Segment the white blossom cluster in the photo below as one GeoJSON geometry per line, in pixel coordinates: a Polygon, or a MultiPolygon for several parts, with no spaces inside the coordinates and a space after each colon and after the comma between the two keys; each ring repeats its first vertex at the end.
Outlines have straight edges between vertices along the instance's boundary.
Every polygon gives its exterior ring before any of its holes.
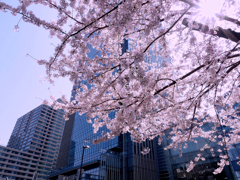
{"type": "MultiPolygon", "coordinates": [[[[225,151],[240,140],[240,123],[233,106],[240,101],[240,57],[240,47],[233,34],[227,33],[228,38],[221,37],[220,30],[233,30],[225,32],[240,32],[240,0],[223,0],[219,13],[213,17],[205,16],[199,12],[201,0],[88,0],[60,0],[56,2],[52,0],[20,0],[20,5],[15,8],[0,1],[0,10],[4,12],[10,12],[14,15],[20,14],[25,21],[49,30],[51,36],[56,36],[61,42],[56,48],[52,57],[48,60],[39,60],[38,64],[46,66],[47,79],[53,83],[55,78],[62,77],[68,77],[73,83],[84,82],[76,92],[75,101],[69,102],[63,95],[62,99],[65,104],[54,102],[55,108],[65,109],[67,115],[78,111],[82,114],[87,112],[89,119],[94,118],[93,126],[95,132],[101,127],[106,125],[110,132],[95,143],[110,139],[122,133],[130,132],[135,142],[140,142],[158,137],[161,145],[162,137],[167,134],[172,143],[166,148],[182,149],[187,147],[188,142],[194,141],[198,138],[206,138],[221,145],[225,151]],[[42,4],[58,12],[58,17],[55,21],[47,22],[37,17],[33,12],[27,9],[33,4],[42,4]],[[89,52],[88,43],[100,51],[101,55],[92,59],[87,56],[89,52]],[[125,39],[131,41],[131,48],[123,54],[121,46],[125,39]],[[153,62],[149,56],[162,57],[171,61],[162,61],[160,68],[157,62],[153,62]],[[109,112],[115,112],[116,116],[113,120],[109,116],[109,112]],[[72,20],[68,32],[63,28],[72,20]],[[207,130],[202,127],[211,124],[211,128],[207,130]]],[[[219,167],[214,173],[220,173],[225,165],[228,164],[228,155],[222,155],[219,167]]],[[[205,158],[199,156],[189,163],[189,172],[198,160],[205,158]]],[[[211,148],[206,144],[202,149],[211,148]]],[[[147,153],[150,149],[144,149],[143,153],[147,153]]],[[[15,26],[14,30],[18,31],[19,27],[15,26]]],[[[55,101],[55,97],[51,96],[52,100],[55,101]]],[[[46,100],[44,104],[50,104],[46,100]]]]}

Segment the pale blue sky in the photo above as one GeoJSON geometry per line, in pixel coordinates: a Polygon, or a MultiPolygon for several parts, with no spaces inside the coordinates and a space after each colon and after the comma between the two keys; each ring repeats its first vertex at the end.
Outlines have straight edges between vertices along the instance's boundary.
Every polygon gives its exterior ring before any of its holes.
{"type": "MultiPolygon", "coordinates": [[[[50,44],[52,43],[56,45],[59,41],[53,38],[49,38],[49,32],[46,30],[25,22],[21,20],[19,24],[19,33],[13,31],[13,27],[17,24],[21,16],[13,16],[9,13],[0,12],[0,87],[0,97],[1,101],[0,106],[0,145],[6,145],[13,129],[17,119],[34,108],[41,104],[42,101],[36,98],[36,96],[43,99],[49,99],[50,93],[47,87],[50,87],[51,93],[58,97],[60,96],[60,91],[67,95],[68,99],[70,98],[70,93],[73,85],[66,79],[61,79],[57,80],[54,87],[46,82],[43,84],[40,83],[40,76],[45,74],[45,69],[43,66],[39,66],[36,61],[25,55],[29,54],[38,59],[47,59],[54,53],[54,46],[50,44]]],[[[32,8],[46,20],[54,19],[56,12],[48,11],[40,6],[32,8]]],[[[15,0],[1,0],[9,3],[10,2],[16,5],[19,1],[15,0]]]]}

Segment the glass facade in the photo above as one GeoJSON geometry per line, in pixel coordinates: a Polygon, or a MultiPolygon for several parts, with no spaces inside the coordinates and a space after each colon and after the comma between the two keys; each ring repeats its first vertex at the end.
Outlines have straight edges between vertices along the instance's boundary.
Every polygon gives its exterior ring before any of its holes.
{"type": "MultiPolygon", "coordinates": [[[[49,179],[64,179],[73,180],[78,178],[82,159],[83,156],[82,168],[85,169],[81,179],[91,180],[95,180],[99,179],[104,180],[145,180],[190,179],[233,179],[231,171],[229,166],[225,167],[224,171],[220,174],[216,176],[212,174],[219,160],[217,151],[216,153],[216,157],[209,156],[211,152],[203,152],[207,155],[206,161],[199,162],[191,172],[187,174],[186,170],[189,165],[189,163],[199,152],[205,142],[200,139],[198,144],[191,143],[184,151],[182,157],[179,157],[179,151],[169,150],[165,151],[164,148],[169,142],[165,140],[162,145],[158,145],[156,139],[139,144],[132,141],[130,134],[121,135],[111,140],[94,145],[90,142],[102,136],[102,131],[107,131],[106,127],[101,127],[96,134],[93,134],[92,124],[87,123],[86,115],[81,116],[77,113],[70,116],[69,120],[66,124],[64,132],[57,165],[58,169],[51,172],[49,179]],[[140,154],[144,147],[149,147],[151,150],[149,154],[145,155],[140,154]],[[89,145],[91,149],[85,149],[83,154],[83,146],[89,145]]],[[[170,64],[170,59],[153,56],[154,48],[152,48],[149,53],[149,57],[146,57],[146,61],[157,63],[161,69],[163,61],[168,61],[170,64]]],[[[87,45],[91,52],[87,55],[91,58],[97,56],[101,56],[100,51],[93,49],[91,45],[87,45]]],[[[127,49],[131,50],[128,40],[124,40],[124,43],[121,45],[123,54],[127,49]]],[[[75,92],[80,86],[81,80],[73,88],[71,100],[74,100],[75,92]]],[[[211,144],[215,151],[219,148],[216,144],[211,144]]],[[[114,113],[109,115],[114,117],[114,113]]]]}
{"type": "Polygon", "coordinates": [[[231,164],[233,169],[235,173],[235,179],[240,180],[240,165],[238,165],[240,154],[240,144],[234,144],[232,148],[230,148],[230,150],[228,152],[231,159],[231,164]]]}
{"type": "Polygon", "coordinates": [[[156,142],[156,150],[158,155],[157,159],[158,167],[159,179],[182,180],[210,180],[227,179],[232,180],[234,179],[233,172],[230,166],[225,166],[223,170],[220,174],[215,175],[213,174],[214,170],[218,167],[217,163],[220,162],[219,154],[225,154],[222,146],[217,145],[217,143],[212,141],[209,145],[214,153],[214,157],[208,148],[203,151],[199,151],[208,141],[202,138],[198,139],[198,143],[190,142],[187,148],[182,150],[182,157],[180,154],[179,150],[172,150],[174,149],[166,150],[163,149],[170,143],[165,139],[161,145],[157,145],[157,139],[156,142]],[[186,171],[190,164],[190,161],[197,157],[201,153],[205,160],[199,160],[196,164],[192,171],[188,172],[186,171]],[[218,149],[222,150],[222,152],[218,152],[218,149]]]}
{"type": "MultiPolygon", "coordinates": [[[[101,137],[101,133],[102,131],[106,131],[106,127],[102,127],[96,134],[93,134],[93,131],[92,124],[90,124],[86,121],[86,117],[85,115],[81,116],[77,113],[76,112],[71,141],[69,154],[68,161],[68,165],[76,167],[81,165],[81,161],[83,149],[84,144],[85,145],[89,145],[91,149],[86,149],[84,153],[83,165],[86,164],[99,162],[101,157],[101,152],[104,150],[109,150],[115,148],[120,148],[119,139],[118,137],[108,141],[100,143],[96,145],[92,144],[91,142],[95,139],[101,137]]],[[[87,174],[99,175],[99,167],[98,167],[85,171],[86,175],[87,174]]]]}
{"type": "MultiPolygon", "coordinates": [[[[102,131],[107,131],[106,126],[100,128],[98,132],[94,135],[92,125],[86,121],[86,115],[81,116],[77,113],[70,116],[69,120],[66,124],[63,137],[57,164],[58,169],[52,171],[48,179],[57,179],[61,176],[70,179],[76,178],[79,167],[80,169],[83,152],[83,146],[89,145],[90,149],[85,149],[84,154],[82,167],[84,170],[83,179],[97,179],[108,180],[112,179],[121,180],[155,180],[157,177],[157,173],[155,159],[155,153],[153,149],[150,153],[146,155],[142,155],[141,152],[145,146],[154,149],[153,141],[147,141],[140,144],[134,143],[131,139],[130,134],[121,135],[112,139],[95,145],[90,142],[102,136],[102,131]],[[72,135],[68,135],[70,131],[72,135]]],[[[114,112],[110,116],[114,117],[114,112]]]]}
{"type": "MultiPolygon", "coordinates": [[[[84,170],[83,177],[84,178],[108,180],[123,180],[121,179],[130,180],[154,180],[157,178],[157,174],[155,160],[155,154],[153,150],[148,154],[143,156],[141,152],[144,147],[154,148],[153,141],[147,141],[140,144],[132,142],[130,134],[121,135],[112,139],[95,145],[91,143],[93,140],[102,136],[102,131],[107,131],[106,126],[100,128],[98,132],[94,135],[92,124],[88,123],[85,115],[80,116],[77,112],[69,118],[69,121],[73,121],[72,126],[67,126],[68,131],[64,131],[60,153],[58,157],[57,166],[58,168],[60,163],[62,167],[52,171],[50,175],[49,179],[57,179],[61,176],[66,177],[70,180],[76,178],[77,172],[81,165],[83,150],[83,146],[89,145],[90,149],[85,149],[84,152],[83,162],[82,166],[84,170]],[[66,149],[65,144],[69,144],[69,149],[66,149]],[[69,133],[71,131],[71,137],[69,140],[69,133]],[[68,143],[66,141],[67,138],[68,143]]],[[[114,117],[114,112],[110,116],[114,117]]]]}
{"type": "MultiPolygon", "coordinates": [[[[59,157],[57,162],[61,163],[62,167],[52,172],[52,174],[57,174],[62,171],[74,169],[80,167],[81,163],[82,156],[83,150],[83,146],[88,145],[91,149],[85,149],[84,153],[83,164],[83,168],[85,165],[85,170],[84,174],[90,174],[99,177],[100,173],[100,165],[101,155],[109,150],[113,153],[113,152],[119,156],[122,156],[118,152],[119,150],[122,151],[121,145],[119,141],[120,136],[111,140],[100,143],[96,145],[92,144],[93,140],[101,137],[101,131],[107,131],[106,127],[102,127],[96,134],[93,133],[93,129],[92,125],[86,121],[86,115],[81,116],[77,113],[76,113],[70,117],[69,121],[73,121],[71,126],[69,126],[68,131],[64,132],[63,138],[62,142],[68,143],[69,147],[65,152],[62,152],[63,145],[61,147],[59,157]],[[71,138],[66,142],[65,138],[69,137],[65,134],[71,131],[71,138]],[[61,159],[67,157],[67,161],[62,162],[61,159]],[[86,168],[87,164],[92,164],[91,168],[86,168]]],[[[59,166],[57,163],[57,168],[59,166]]]]}
{"type": "MultiPolygon", "coordinates": [[[[131,139],[130,134],[121,135],[110,140],[94,145],[91,142],[95,139],[102,137],[102,132],[107,132],[108,130],[105,126],[99,129],[99,130],[95,135],[93,132],[92,124],[87,123],[85,114],[81,116],[77,113],[70,116],[69,120],[66,124],[64,132],[57,165],[58,169],[53,170],[49,178],[52,179],[57,179],[64,176],[69,179],[74,179],[81,164],[81,160],[83,152],[83,145],[89,145],[90,149],[84,150],[83,167],[84,170],[83,179],[123,180],[155,180],[157,176],[154,151],[152,151],[144,156],[140,153],[144,147],[149,147],[153,150],[153,141],[147,141],[140,144],[134,143],[131,139]]],[[[100,51],[96,50],[91,45],[87,45],[90,51],[87,55],[92,59],[96,56],[101,56],[100,51]]],[[[122,50],[122,55],[129,48],[129,44],[128,40],[124,40],[123,44],[121,44],[122,50]]],[[[80,86],[81,80],[73,88],[71,99],[73,101],[76,91],[80,86]]],[[[114,118],[115,114],[114,112],[109,114],[109,118],[114,118]]]]}

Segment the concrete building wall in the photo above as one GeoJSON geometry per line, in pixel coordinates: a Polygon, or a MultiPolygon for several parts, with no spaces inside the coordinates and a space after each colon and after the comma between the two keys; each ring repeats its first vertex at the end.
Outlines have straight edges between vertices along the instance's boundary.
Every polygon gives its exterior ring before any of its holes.
{"type": "Polygon", "coordinates": [[[38,179],[46,179],[47,176],[53,168],[56,168],[56,163],[63,132],[65,121],[63,117],[65,113],[61,110],[57,110],[45,105],[41,105],[27,113],[18,119],[15,126],[8,143],[7,147],[2,147],[2,150],[0,150],[0,177],[6,177],[16,179],[31,179],[35,171],[39,172],[38,173],[38,179]]]}

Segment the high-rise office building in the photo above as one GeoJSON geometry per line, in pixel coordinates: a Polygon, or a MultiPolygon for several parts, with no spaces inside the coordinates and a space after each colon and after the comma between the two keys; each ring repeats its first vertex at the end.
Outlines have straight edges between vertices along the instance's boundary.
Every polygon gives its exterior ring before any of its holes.
{"type": "Polygon", "coordinates": [[[213,142],[209,143],[210,149],[206,149],[203,151],[199,150],[209,141],[207,139],[199,138],[197,143],[189,142],[187,149],[182,149],[180,154],[179,149],[173,150],[175,149],[164,150],[165,146],[169,145],[169,140],[164,139],[161,145],[157,145],[157,139],[155,139],[157,167],[158,175],[158,180],[186,180],[190,179],[203,180],[221,180],[223,179],[234,180],[234,173],[231,165],[226,165],[221,173],[217,174],[213,174],[214,170],[218,168],[218,162],[220,162],[219,154],[227,154],[223,147],[217,144],[217,142],[213,142]],[[189,172],[186,171],[190,164],[190,161],[194,161],[195,157],[198,157],[198,154],[202,154],[204,158],[199,160],[196,164],[194,168],[189,172]],[[222,152],[217,151],[220,149],[222,152]],[[213,152],[214,156],[211,156],[213,152]]]}
{"type": "Polygon", "coordinates": [[[152,141],[147,141],[140,144],[133,142],[129,134],[121,135],[111,140],[95,145],[91,144],[91,141],[96,138],[101,136],[101,131],[106,129],[103,127],[97,134],[93,134],[93,129],[90,124],[86,122],[86,117],[75,114],[70,116],[69,120],[66,124],[63,137],[57,164],[58,169],[51,172],[49,179],[56,179],[60,180],[64,179],[73,180],[79,176],[78,172],[81,165],[81,160],[83,156],[83,162],[82,167],[85,170],[82,176],[82,180],[179,180],[196,179],[200,180],[213,179],[223,179],[234,180],[233,173],[231,166],[226,166],[220,174],[214,175],[213,172],[218,166],[217,164],[220,160],[219,155],[221,154],[217,150],[223,148],[215,143],[210,144],[214,151],[215,156],[213,157],[209,150],[200,151],[200,148],[204,145],[205,141],[204,139],[199,139],[199,143],[190,143],[188,148],[183,150],[182,156],[179,156],[179,150],[163,150],[169,143],[165,138],[161,145],[158,145],[157,138],[152,141]],[[205,160],[200,160],[191,172],[186,171],[189,165],[189,162],[195,158],[199,153],[203,153],[205,160]],[[141,153],[143,147],[149,147],[151,150],[149,154],[143,156],[141,153]],[[91,149],[85,149],[84,156],[83,153],[83,146],[89,145],[91,149]]]}
{"type": "MultiPolygon", "coordinates": [[[[217,175],[213,175],[213,171],[217,168],[217,163],[220,159],[216,150],[220,148],[216,143],[211,145],[214,149],[216,157],[212,157],[210,152],[205,151],[203,152],[206,157],[206,161],[200,161],[190,173],[185,170],[189,167],[189,163],[200,152],[200,148],[203,144],[204,139],[201,139],[200,144],[190,144],[188,148],[184,150],[182,157],[180,157],[178,151],[163,149],[170,143],[165,139],[160,146],[158,143],[157,138],[152,141],[147,140],[147,141],[140,144],[133,142],[129,134],[120,135],[111,140],[94,145],[92,144],[92,140],[102,136],[101,131],[107,131],[106,127],[99,128],[101,129],[94,135],[92,125],[86,122],[86,115],[81,116],[76,112],[69,117],[69,121],[67,121],[65,127],[57,164],[57,169],[51,172],[49,179],[68,180],[73,180],[79,178],[79,174],[82,164],[82,168],[84,171],[81,180],[163,180],[161,179],[168,180],[207,179],[229,179],[233,179],[233,178],[230,166],[226,166],[223,171],[223,172],[217,175]],[[142,155],[141,152],[144,147],[148,147],[152,150],[146,155],[142,155]],[[89,145],[91,149],[84,149],[84,145],[89,145]]],[[[87,55],[92,58],[100,53],[89,45],[90,53],[87,55]]],[[[160,67],[162,58],[154,56],[148,58],[153,62],[158,62],[160,67]]],[[[73,100],[75,95],[76,89],[80,88],[78,81],[78,85],[74,86],[73,89],[71,100],[73,100]]],[[[124,41],[122,45],[123,53],[128,49],[128,42],[124,41]]],[[[114,119],[114,114],[113,112],[108,115],[114,119]]]]}
{"type": "Polygon", "coordinates": [[[230,148],[228,152],[229,152],[229,155],[231,159],[231,164],[234,171],[235,179],[240,180],[240,166],[238,165],[240,153],[240,143],[236,144],[234,144],[232,148],[230,148]]]}
{"type": "MultiPolygon", "coordinates": [[[[80,116],[77,112],[71,115],[66,123],[58,158],[57,165],[58,169],[54,170],[49,177],[49,179],[60,179],[65,176],[70,180],[76,179],[77,173],[81,166],[82,156],[83,156],[82,168],[85,170],[82,176],[82,180],[92,180],[96,179],[101,180],[157,180],[157,171],[154,151],[150,151],[150,153],[146,155],[141,154],[143,147],[149,147],[154,150],[153,141],[146,141],[141,144],[135,143],[131,140],[130,134],[121,135],[112,139],[95,145],[90,142],[95,139],[101,137],[101,131],[107,131],[106,127],[103,127],[94,135],[92,124],[88,123],[85,115],[80,116]],[[90,149],[85,149],[83,154],[83,146],[89,145],[90,149]]],[[[114,113],[108,115],[114,117],[114,113]]]]}
{"type": "MultiPolygon", "coordinates": [[[[65,120],[63,117],[64,113],[63,110],[55,110],[47,105],[41,105],[19,118],[16,123],[6,148],[14,149],[18,150],[20,155],[25,153],[32,154],[32,157],[29,157],[28,161],[23,160],[22,163],[35,162],[34,169],[38,174],[38,179],[45,179],[51,170],[56,167],[56,162],[63,131],[65,120]],[[44,164],[44,167],[40,166],[44,164]]],[[[14,174],[17,174],[14,167],[10,170],[9,170],[12,166],[8,164],[6,157],[4,161],[0,156],[0,177],[15,177],[14,174]],[[5,174],[6,170],[2,167],[8,167],[8,175],[5,174]]],[[[27,177],[31,177],[32,173],[25,173],[27,177]]],[[[32,172],[32,169],[27,169],[25,168],[27,172],[32,172]]],[[[11,158],[12,154],[8,156],[11,158]]],[[[17,180],[20,178],[16,176],[17,180]]]]}
{"type": "MultiPolygon", "coordinates": [[[[87,123],[85,115],[80,116],[77,112],[71,115],[66,123],[64,131],[57,164],[57,169],[53,171],[49,177],[49,179],[57,179],[66,177],[70,180],[76,178],[78,172],[83,158],[82,168],[84,169],[83,179],[122,180],[155,180],[157,177],[157,172],[154,151],[150,151],[150,153],[146,155],[142,155],[141,152],[145,146],[153,149],[153,141],[147,141],[141,144],[134,143],[129,134],[121,135],[105,142],[94,145],[92,141],[102,136],[102,132],[107,132],[108,130],[105,126],[100,128],[98,132],[94,135],[92,124],[87,123]],[[84,145],[89,145],[91,149],[83,149],[84,145]],[[83,155],[83,150],[84,152],[84,158],[83,155]]],[[[93,58],[97,55],[100,56],[100,52],[89,45],[90,53],[88,53],[89,58],[93,58]]],[[[71,99],[73,101],[76,91],[80,86],[80,82],[73,87],[71,99]]],[[[128,41],[124,40],[122,47],[122,54],[128,49],[128,41]]],[[[109,114],[110,119],[115,117],[115,113],[113,112],[109,114]]]]}

